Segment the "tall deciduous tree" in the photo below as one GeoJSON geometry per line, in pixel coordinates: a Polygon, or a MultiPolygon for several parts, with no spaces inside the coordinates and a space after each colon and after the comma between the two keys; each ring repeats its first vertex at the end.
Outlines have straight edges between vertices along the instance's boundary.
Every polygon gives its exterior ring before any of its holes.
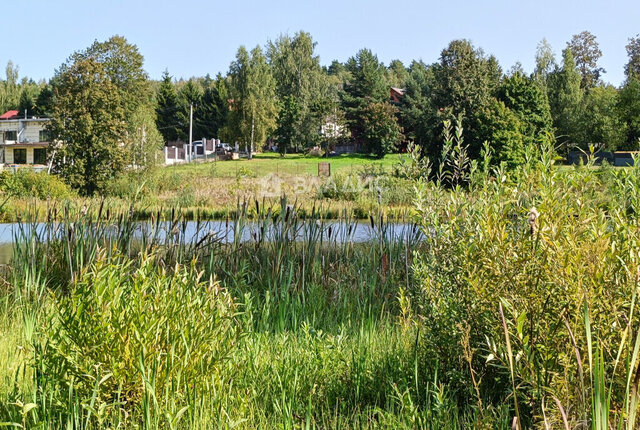
{"type": "Polygon", "coordinates": [[[236,55],[236,59],[231,64],[229,72],[230,84],[230,94],[232,102],[229,125],[229,133],[232,138],[249,146],[249,154],[250,158],[256,144],[264,144],[269,133],[275,128],[277,116],[277,108],[275,88],[275,81],[264,54],[259,46],[255,47],[250,53],[241,45],[236,55]]]}
{"type": "MultiPolygon", "coordinates": [[[[502,74],[501,70],[495,58],[491,56],[487,57],[481,50],[477,49],[467,40],[454,40],[441,53],[440,61],[434,67],[435,84],[434,97],[434,103],[437,109],[448,119],[461,116],[464,126],[465,136],[464,140],[469,146],[469,151],[472,156],[478,156],[483,142],[478,137],[478,115],[488,104],[494,96],[502,74]]],[[[431,153],[439,154],[438,148],[434,147],[431,153]]]]}
{"type": "Polygon", "coordinates": [[[537,46],[535,58],[535,69],[533,74],[534,82],[544,91],[546,96],[548,90],[547,85],[548,76],[557,68],[555,57],[551,46],[546,39],[543,38],[537,46]]]}
{"type": "Polygon", "coordinates": [[[518,116],[521,126],[521,131],[523,138],[524,144],[532,144],[537,141],[547,133],[551,133],[553,128],[551,115],[548,100],[546,95],[532,80],[521,73],[516,73],[511,76],[504,79],[499,88],[498,93],[498,99],[504,102],[505,106],[518,116]]]}
{"type": "Polygon", "coordinates": [[[363,133],[361,137],[366,152],[374,154],[381,159],[386,154],[392,152],[396,146],[400,143],[403,138],[402,129],[397,122],[396,115],[398,111],[396,107],[387,102],[371,102],[362,110],[363,129],[363,133]]]}
{"type": "Polygon", "coordinates": [[[322,100],[328,98],[328,81],[320,65],[319,58],[314,52],[315,46],[310,33],[298,32],[292,37],[282,34],[277,40],[268,42],[267,55],[276,83],[276,91],[281,104],[286,105],[289,109],[282,111],[278,119],[278,130],[288,130],[293,133],[285,136],[277,135],[279,147],[287,145],[296,150],[301,147],[308,148],[318,143],[318,131],[321,125],[322,115],[318,115],[317,109],[325,105],[322,100]],[[291,109],[295,106],[296,114],[292,115],[291,109]],[[296,123],[288,123],[294,119],[296,123]]]}
{"type": "Polygon", "coordinates": [[[556,135],[559,142],[570,143],[575,143],[579,140],[578,135],[579,119],[581,115],[582,103],[584,95],[581,85],[581,76],[576,67],[571,49],[568,48],[563,51],[563,61],[562,68],[555,71],[549,78],[549,99],[552,116],[556,130],[556,135]]]}
{"type": "Polygon", "coordinates": [[[578,143],[585,147],[589,144],[594,144],[601,145],[608,150],[615,150],[622,146],[626,137],[626,126],[622,120],[617,109],[618,95],[618,90],[610,85],[599,85],[589,90],[586,94],[583,100],[583,107],[576,134],[578,143]]]}
{"type": "Polygon", "coordinates": [[[626,135],[624,140],[620,145],[620,149],[636,150],[640,149],[640,35],[634,38],[630,38],[626,48],[628,56],[628,61],[625,67],[626,80],[619,91],[617,105],[620,119],[624,125],[626,130],[626,135]]]}
{"type": "Polygon", "coordinates": [[[19,108],[20,92],[18,79],[19,77],[19,70],[17,66],[14,66],[13,62],[9,61],[6,66],[5,71],[5,80],[0,80],[0,108],[3,114],[6,110],[19,108]]]}
{"type": "Polygon", "coordinates": [[[635,76],[640,78],[640,35],[636,35],[636,36],[629,39],[629,42],[626,46],[626,50],[629,58],[627,63],[625,66],[625,73],[627,77],[635,76]]]}
{"type": "MultiPolygon", "coordinates": [[[[105,72],[117,89],[120,95],[121,102],[127,116],[131,116],[138,109],[142,106],[146,107],[151,104],[152,98],[151,85],[143,66],[144,58],[135,45],[130,43],[122,36],[116,35],[103,42],[95,41],[88,49],[73,54],[71,58],[92,58],[97,62],[102,64],[105,72]]],[[[60,70],[64,70],[65,64],[60,70]]]]}
{"type": "Polygon", "coordinates": [[[625,82],[619,93],[618,110],[622,121],[626,127],[626,137],[618,149],[636,150],[640,149],[640,76],[632,74],[625,82]]]}
{"type": "Polygon", "coordinates": [[[572,52],[576,66],[581,76],[581,87],[589,89],[595,86],[599,81],[601,75],[605,70],[596,64],[602,55],[601,51],[594,35],[586,30],[573,36],[570,42],[566,45],[572,52]]]}
{"type": "Polygon", "coordinates": [[[90,59],[102,65],[102,69],[116,89],[119,95],[120,104],[127,119],[126,128],[120,139],[127,158],[126,164],[141,167],[138,163],[144,160],[150,163],[154,163],[157,157],[140,157],[140,151],[147,153],[160,150],[162,142],[153,119],[155,106],[150,82],[143,66],[144,58],[140,53],[136,45],[129,43],[124,37],[116,35],[103,42],[96,41],[85,50],[74,53],[65,64],[61,66],[58,72],[63,74],[66,69],[79,60],[90,59]]]}
{"type": "Polygon", "coordinates": [[[126,113],[117,86],[112,82],[102,64],[93,58],[76,57],[73,61],[67,64],[58,73],[54,90],[55,101],[50,126],[57,143],[53,148],[57,168],[65,181],[85,195],[91,195],[104,189],[108,181],[124,170],[127,160],[123,139],[126,128],[126,113]]]}

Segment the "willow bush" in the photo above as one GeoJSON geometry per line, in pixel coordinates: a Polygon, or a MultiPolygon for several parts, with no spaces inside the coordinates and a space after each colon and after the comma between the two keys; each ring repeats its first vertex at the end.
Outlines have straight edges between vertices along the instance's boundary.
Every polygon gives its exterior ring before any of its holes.
{"type": "MultiPolygon", "coordinates": [[[[508,174],[502,166],[479,170],[477,162],[470,165],[469,186],[445,190],[442,183],[423,183],[418,187],[417,212],[429,244],[414,267],[420,281],[409,296],[413,300],[415,316],[422,331],[422,352],[425,362],[440,362],[441,375],[457,395],[460,402],[474,406],[480,424],[497,405],[510,404],[515,427],[573,428],[580,426],[633,428],[634,401],[640,381],[637,345],[640,318],[634,307],[640,276],[640,240],[638,194],[640,183],[640,167],[615,169],[590,165],[567,169],[554,166],[552,148],[548,146],[539,154],[529,153],[527,163],[508,174]]],[[[485,152],[484,166],[491,166],[490,154],[485,152]]]]}

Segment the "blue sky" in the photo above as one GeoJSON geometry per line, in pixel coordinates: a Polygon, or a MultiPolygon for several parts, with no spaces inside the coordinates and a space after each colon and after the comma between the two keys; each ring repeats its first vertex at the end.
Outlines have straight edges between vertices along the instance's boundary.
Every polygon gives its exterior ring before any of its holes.
{"type": "Polygon", "coordinates": [[[2,1],[3,42],[0,46],[0,66],[11,60],[20,67],[20,75],[38,79],[51,77],[58,66],[73,52],[89,46],[95,39],[102,40],[119,33],[138,46],[145,59],[145,67],[151,77],[157,79],[165,68],[175,77],[201,76],[226,71],[239,45],[252,47],[284,33],[292,34],[299,30],[309,31],[317,43],[317,51],[324,65],[335,59],[344,61],[363,47],[371,48],[385,64],[396,57],[407,64],[414,58],[430,63],[436,61],[441,50],[453,39],[465,38],[497,57],[505,71],[519,60],[527,71],[532,71],[536,46],[544,36],[551,44],[557,57],[573,34],[588,30],[595,34],[603,52],[600,65],[606,69],[604,80],[616,85],[622,83],[627,39],[640,33],[640,2],[630,0],[605,2],[548,0],[422,1],[335,0],[314,1],[310,0],[216,1],[192,0],[175,1],[101,0],[31,0],[30,2],[2,1]]]}

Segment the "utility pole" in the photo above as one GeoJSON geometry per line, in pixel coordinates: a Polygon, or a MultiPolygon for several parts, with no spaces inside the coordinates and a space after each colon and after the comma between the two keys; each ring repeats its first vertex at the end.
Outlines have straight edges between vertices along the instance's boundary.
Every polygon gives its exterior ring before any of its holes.
{"type": "Polygon", "coordinates": [[[193,147],[192,144],[192,135],[193,115],[193,104],[190,104],[190,113],[189,134],[189,140],[188,151],[189,153],[188,162],[191,162],[192,158],[193,147]]]}

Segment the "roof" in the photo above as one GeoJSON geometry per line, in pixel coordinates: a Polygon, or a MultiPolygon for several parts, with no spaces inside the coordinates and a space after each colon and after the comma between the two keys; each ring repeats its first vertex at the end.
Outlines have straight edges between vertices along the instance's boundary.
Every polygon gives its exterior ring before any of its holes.
{"type": "Polygon", "coordinates": [[[19,111],[15,110],[10,110],[0,116],[0,120],[12,119],[12,118],[17,116],[19,115],[19,111]]]}
{"type": "Polygon", "coordinates": [[[395,87],[391,87],[391,91],[392,90],[401,95],[404,95],[405,91],[405,89],[403,89],[395,87]]]}
{"type": "Polygon", "coordinates": [[[0,143],[0,147],[9,147],[18,148],[31,147],[45,147],[49,146],[50,142],[24,142],[8,143],[4,142],[6,143],[0,143]]]}

